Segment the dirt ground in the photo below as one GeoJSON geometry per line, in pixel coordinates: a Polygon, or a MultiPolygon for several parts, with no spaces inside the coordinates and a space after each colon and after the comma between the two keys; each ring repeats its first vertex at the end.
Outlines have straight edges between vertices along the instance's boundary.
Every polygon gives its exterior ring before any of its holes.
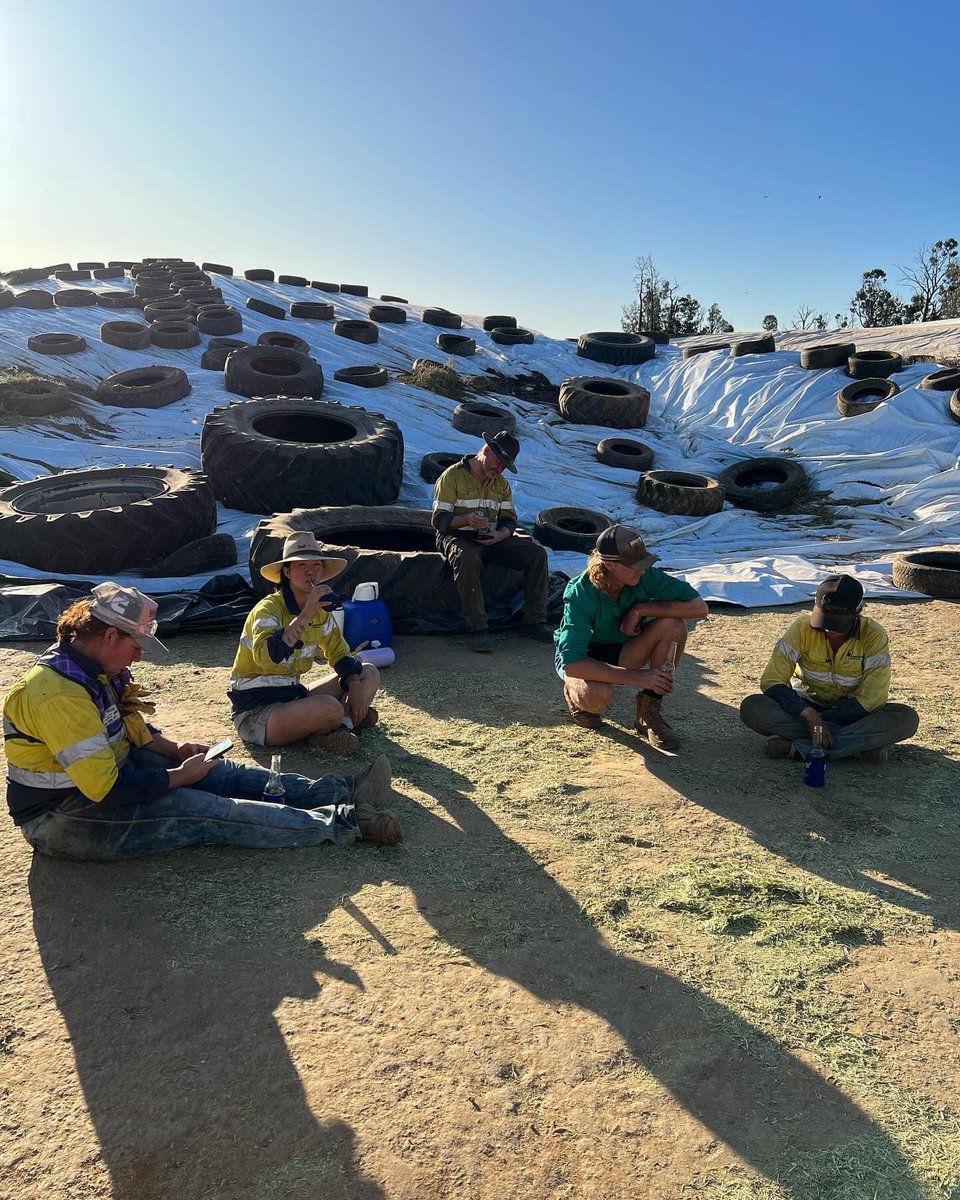
{"type": "MultiPolygon", "coordinates": [[[[202,848],[121,865],[74,864],[36,857],[8,822],[3,825],[0,1021],[0,1196],[62,1200],[375,1200],[531,1198],[766,1200],[956,1200],[960,1195],[960,819],[960,742],[955,659],[960,638],[960,607],[936,602],[870,606],[892,635],[896,698],[919,708],[921,731],[883,766],[831,763],[822,793],[803,787],[800,763],[768,760],[737,715],[790,611],[719,612],[694,628],[668,711],[685,744],[676,758],[641,748],[631,730],[632,694],[619,695],[605,732],[581,731],[566,722],[549,648],[502,635],[491,657],[474,656],[460,639],[400,639],[397,665],[384,673],[381,727],[364,735],[363,760],[390,755],[405,840],[400,846],[265,852],[202,848]]],[[[167,664],[140,668],[140,680],[163,688],[157,717],[171,735],[213,741],[230,729],[225,691],[234,636],[173,639],[167,664]]],[[[0,658],[0,690],[5,690],[42,647],[7,643],[0,658]]],[[[284,753],[284,767],[315,774],[349,765],[298,747],[284,753]]]]}

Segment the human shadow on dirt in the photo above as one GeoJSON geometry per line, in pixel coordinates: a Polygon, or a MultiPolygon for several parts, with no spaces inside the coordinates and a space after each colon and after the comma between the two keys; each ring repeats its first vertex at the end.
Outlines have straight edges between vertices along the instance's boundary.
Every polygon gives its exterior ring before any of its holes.
{"type": "Polygon", "coordinates": [[[218,935],[219,915],[199,940],[188,937],[178,917],[211,904],[210,878],[203,871],[232,857],[237,864],[215,905],[248,915],[249,890],[264,870],[297,882],[296,855],[265,851],[246,859],[229,851],[189,851],[127,864],[76,864],[34,856],[29,881],[36,935],[50,987],[68,1028],[82,1091],[112,1180],[114,1200],[234,1200],[250,1197],[290,1200],[381,1200],[385,1193],[356,1167],[354,1129],[340,1120],[317,1122],[274,1012],[287,997],[314,998],[319,992],[315,970],[362,986],[350,967],[303,955],[302,926],[295,930],[302,954],[278,954],[269,943],[269,913],[253,914],[252,930],[227,918],[227,933],[218,935]],[[184,889],[165,867],[175,862],[194,878],[184,889]],[[171,886],[170,904],[161,900],[171,886]]]}
{"type": "Polygon", "coordinates": [[[632,734],[613,728],[607,734],[641,754],[647,771],[689,800],[747,829],[760,845],[804,869],[842,887],[853,887],[911,912],[928,915],[944,926],[960,929],[960,889],[955,875],[960,855],[960,814],[954,804],[960,788],[960,767],[950,756],[922,747],[922,725],[914,742],[892,747],[889,764],[879,765],[846,760],[828,763],[826,787],[816,790],[803,785],[803,761],[766,759],[763,750],[764,739],[743,725],[736,707],[713,699],[709,694],[714,671],[687,652],[683,658],[674,695],[665,702],[664,711],[683,740],[677,756],[661,754],[632,734]],[[715,763],[727,766],[726,778],[713,769],[715,763]]]}

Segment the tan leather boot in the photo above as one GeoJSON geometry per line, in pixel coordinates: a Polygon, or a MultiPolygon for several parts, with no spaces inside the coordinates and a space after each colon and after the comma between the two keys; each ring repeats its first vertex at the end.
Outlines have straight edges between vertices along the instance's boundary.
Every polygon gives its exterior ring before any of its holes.
{"type": "Polygon", "coordinates": [[[670,725],[664,720],[661,710],[661,697],[647,695],[641,692],[637,696],[636,718],[635,727],[640,734],[646,737],[650,744],[659,750],[676,751],[679,747],[679,740],[670,725]]]}

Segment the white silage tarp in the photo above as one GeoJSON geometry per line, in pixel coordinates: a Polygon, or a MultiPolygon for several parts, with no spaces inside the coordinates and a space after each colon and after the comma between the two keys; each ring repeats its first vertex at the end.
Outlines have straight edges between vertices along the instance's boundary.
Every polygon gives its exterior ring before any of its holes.
{"type": "MultiPolygon", "coordinates": [[[[960,510],[960,427],[947,412],[948,394],[917,386],[934,367],[919,363],[896,374],[901,393],[869,414],[841,420],[835,394],[848,381],[841,370],[802,370],[796,348],[735,359],[725,349],[684,360],[679,346],[659,346],[656,358],[640,367],[615,369],[578,357],[573,343],[537,335],[534,345],[507,347],[494,344],[477,317],[464,317],[464,330],[478,342],[474,358],[451,360],[465,374],[491,367],[510,375],[539,371],[557,384],[571,375],[607,375],[642,383],[652,394],[647,428],[629,433],[654,448],[657,468],[715,475],[735,460],[784,452],[804,463],[813,489],[831,492],[836,519],[823,525],[812,515],[760,515],[730,506],[705,519],[665,515],[637,504],[634,473],[604,466],[594,459],[596,442],[621,430],[566,424],[552,408],[507,398],[496,400],[515,413],[522,446],[518,476],[510,476],[521,519],[530,528],[539,510],[564,504],[588,508],[639,526],[665,566],[688,578],[707,599],[757,606],[807,600],[823,576],[840,567],[860,577],[870,595],[891,594],[890,560],[901,551],[956,542],[960,510]]],[[[105,320],[139,319],[137,311],[95,307],[35,311],[15,307],[0,311],[0,361],[94,384],[109,373],[150,364],[178,365],[188,373],[193,392],[177,404],[156,410],[113,409],[81,398],[80,413],[50,417],[19,428],[0,426],[0,467],[23,480],[69,468],[164,464],[199,468],[202,420],[213,407],[238,399],[225,392],[222,373],[201,370],[198,360],[207,341],[190,350],[126,350],[100,342],[97,330],[105,320]],[[75,331],[89,342],[86,352],[63,358],[32,353],[25,346],[30,333],[75,331]]],[[[338,317],[365,317],[374,299],[216,276],[226,301],[243,311],[245,341],[277,327],[304,338],[326,373],[325,399],[383,412],[399,424],[405,439],[404,481],[398,504],[429,507],[433,489],[419,478],[420,459],[429,451],[470,452],[479,442],[451,428],[455,402],[395,381],[373,392],[333,380],[333,372],[344,366],[379,363],[391,369],[408,368],[417,357],[444,358],[434,343],[439,330],[420,321],[420,308],[409,304],[406,324],[381,324],[379,343],[368,347],[335,335],[331,321],[275,320],[244,308],[250,295],[278,302],[333,300],[338,317]]],[[[261,517],[220,508],[218,529],[237,538],[240,572],[245,574],[249,540],[261,517]]],[[[143,580],[152,591],[196,590],[208,577],[143,580]]],[[[583,555],[550,551],[551,566],[572,575],[584,569],[583,555]]],[[[53,578],[14,562],[0,560],[0,572],[24,578],[53,578]]],[[[69,285],[106,291],[112,284],[96,281],[69,285]]],[[[56,291],[53,280],[30,285],[56,291]]],[[[959,322],[943,331],[958,337],[959,322]]],[[[837,335],[856,341],[858,330],[837,335]]],[[[130,279],[114,284],[129,291],[130,279]]]]}

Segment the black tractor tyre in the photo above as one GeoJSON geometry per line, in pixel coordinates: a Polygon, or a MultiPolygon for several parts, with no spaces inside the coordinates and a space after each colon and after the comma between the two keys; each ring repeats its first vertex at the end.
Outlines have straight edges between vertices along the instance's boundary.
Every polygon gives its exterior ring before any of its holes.
{"type": "Polygon", "coordinates": [[[384,294],[379,297],[380,300],[387,303],[396,304],[407,304],[410,302],[405,298],[388,294],[384,294]]]}
{"type": "Polygon", "coordinates": [[[577,356],[612,365],[627,365],[640,364],[653,358],[656,354],[656,345],[652,339],[629,333],[610,331],[583,333],[577,338],[577,356]]]}
{"type": "Polygon", "coordinates": [[[15,302],[15,297],[14,293],[4,288],[0,287],[0,311],[14,306],[15,302]]]}
{"type": "Polygon", "coordinates": [[[924,377],[920,384],[920,388],[944,391],[953,391],[960,388],[960,370],[955,368],[947,367],[934,372],[924,377]]]}
{"type": "Polygon", "coordinates": [[[377,342],[379,338],[379,331],[377,325],[370,321],[358,319],[344,319],[336,322],[333,331],[336,335],[364,344],[372,344],[377,342]]]}
{"type": "Polygon", "coordinates": [[[407,319],[406,311],[402,308],[384,304],[377,304],[370,307],[368,315],[369,319],[377,323],[405,323],[407,319]]]}
{"type": "Polygon", "coordinates": [[[108,260],[107,265],[109,267],[118,267],[125,271],[129,271],[137,264],[130,260],[108,260]]]}
{"type": "Polygon", "coordinates": [[[151,327],[140,322],[110,321],[103,323],[100,327],[100,337],[102,342],[128,349],[142,350],[151,344],[151,327]]]}
{"type": "Polygon", "coordinates": [[[150,326],[150,335],[152,343],[160,348],[175,349],[188,349],[200,344],[200,333],[195,322],[186,320],[172,320],[163,319],[153,321],[150,326]]]}
{"type": "Polygon", "coordinates": [[[68,408],[71,400],[71,393],[65,386],[52,380],[38,379],[26,379],[24,380],[0,384],[0,409],[17,412],[31,417],[41,417],[58,414],[68,408]]]}
{"type": "Polygon", "coordinates": [[[435,484],[443,472],[463,459],[465,455],[451,452],[430,452],[423,457],[420,464],[420,475],[422,479],[431,484],[435,484]]]}
{"type": "Polygon", "coordinates": [[[94,399],[103,404],[115,407],[155,409],[165,407],[186,397],[191,392],[191,385],[185,372],[179,368],[159,365],[154,365],[115,373],[102,380],[95,392],[94,399]]]}
{"type": "Polygon", "coordinates": [[[368,286],[366,285],[339,283],[339,289],[341,293],[361,297],[368,297],[368,286]]]}
{"type": "Polygon", "coordinates": [[[854,343],[825,343],[800,349],[800,367],[807,369],[829,369],[839,367],[845,367],[850,357],[856,354],[856,348],[854,343]]]}
{"type": "Polygon", "coordinates": [[[561,384],[559,395],[559,410],[564,419],[572,423],[627,429],[641,428],[646,424],[651,396],[645,387],[609,377],[581,377],[568,378],[561,384]]]}
{"type": "Polygon", "coordinates": [[[336,283],[325,281],[311,281],[310,287],[316,290],[320,290],[332,294],[340,292],[340,285],[336,283]]]}
{"type": "Polygon", "coordinates": [[[739,357],[749,355],[770,353],[776,350],[774,335],[770,333],[761,337],[750,339],[744,339],[733,343],[730,350],[730,357],[739,357]]]}
{"type": "Polygon", "coordinates": [[[58,282],[79,281],[86,281],[92,278],[90,269],[81,269],[65,269],[54,271],[54,277],[58,282]]]}
{"type": "Polygon", "coordinates": [[[388,373],[384,367],[376,365],[368,366],[355,366],[338,369],[334,374],[335,380],[366,388],[373,388],[385,386],[389,381],[388,373]]]}
{"type": "Polygon", "coordinates": [[[848,374],[851,378],[861,379],[886,378],[902,369],[903,365],[901,354],[885,350],[877,351],[859,351],[849,356],[847,366],[848,374]]]}
{"type": "Polygon", "coordinates": [[[436,346],[446,353],[452,355],[465,357],[474,355],[476,351],[476,342],[473,338],[459,334],[441,333],[436,338],[436,346]]]}
{"type": "Polygon", "coordinates": [[[280,394],[290,397],[318,399],[323,393],[324,377],[321,365],[309,356],[296,351],[271,347],[254,346],[247,349],[241,349],[230,355],[225,366],[225,384],[228,391],[234,394],[249,397],[275,396],[280,394]]]}
{"type": "Polygon", "coordinates": [[[704,353],[710,353],[721,350],[729,350],[731,346],[730,341],[713,341],[709,342],[701,342],[689,344],[684,346],[682,352],[682,356],[684,360],[697,356],[704,353]]]}
{"type": "Polygon", "coordinates": [[[295,335],[280,331],[269,331],[259,334],[256,345],[291,350],[304,354],[310,354],[310,346],[305,340],[295,335]]]}
{"type": "Polygon", "coordinates": [[[308,286],[308,282],[306,278],[301,276],[286,274],[282,274],[277,277],[277,282],[284,285],[304,287],[308,286]]]}
{"type": "Polygon", "coordinates": [[[483,318],[482,323],[482,327],[484,331],[489,332],[499,329],[514,329],[518,327],[517,317],[505,315],[488,315],[483,318]]]}
{"type": "Polygon", "coordinates": [[[899,386],[892,380],[882,377],[860,379],[853,383],[847,385],[838,392],[836,400],[839,414],[845,418],[867,413],[899,394],[899,386]]]}
{"type": "Polygon", "coordinates": [[[285,397],[271,397],[217,407],[206,417],[201,438],[202,465],[218,498],[229,506],[246,512],[273,513],[301,507],[356,504],[387,505],[396,501],[403,478],[403,436],[397,424],[378,413],[335,403],[285,397]]]}
{"type": "Polygon", "coordinates": [[[143,309],[144,316],[149,322],[162,321],[186,321],[195,323],[196,315],[194,307],[188,302],[177,300],[165,300],[146,304],[143,309]]]}
{"type": "Polygon", "coordinates": [[[86,261],[77,263],[77,270],[92,271],[96,269],[101,269],[105,267],[104,263],[100,261],[86,261]]]}
{"type": "Polygon", "coordinates": [[[462,318],[457,314],[440,307],[428,307],[423,309],[421,318],[423,322],[438,327],[457,330],[462,328],[462,318]]]}
{"type": "Polygon", "coordinates": [[[125,273],[124,269],[120,267],[108,266],[92,270],[93,278],[99,280],[106,280],[124,277],[125,273]]]}
{"type": "Polygon", "coordinates": [[[639,336],[651,339],[657,345],[666,345],[670,343],[670,334],[664,331],[656,330],[637,330],[639,336]]]}
{"type": "Polygon", "coordinates": [[[689,516],[707,516],[722,510],[725,497],[723,489],[717,480],[695,473],[669,471],[651,471],[641,476],[637,485],[636,498],[640,504],[664,513],[689,516]]]}
{"type": "Polygon", "coordinates": [[[286,310],[277,305],[254,298],[248,298],[246,302],[246,307],[251,310],[276,319],[285,319],[286,315],[286,310]]]}
{"type": "Polygon", "coordinates": [[[96,305],[98,296],[95,292],[84,289],[64,289],[53,294],[55,307],[87,307],[96,305]]]}
{"type": "Polygon", "coordinates": [[[238,560],[237,545],[234,537],[225,533],[215,533],[187,543],[165,558],[146,568],[141,568],[141,572],[145,577],[162,578],[185,577],[222,570],[235,566],[238,560]]]}
{"type": "Polygon", "coordinates": [[[334,319],[334,307],[332,303],[295,302],[290,305],[290,315],[297,318],[304,319],[328,321],[334,319]]]}
{"type": "Polygon", "coordinates": [[[38,289],[30,289],[17,294],[4,293],[12,297],[6,306],[13,305],[27,309],[38,310],[51,310],[54,306],[52,293],[38,289]]]}
{"type": "Polygon", "coordinates": [[[952,551],[925,550],[899,555],[893,560],[892,579],[895,587],[943,599],[960,599],[960,552],[952,551]]]}
{"type": "Polygon", "coordinates": [[[519,327],[510,328],[496,328],[491,331],[491,339],[494,343],[506,345],[534,344],[535,336],[532,331],[519,327]]]}
{"type": "Polygon", "coordinates": [[[202,271],[225,276],[233,276],[234,272],[232,267],[226,265],[208,262],[203,262],[201,265],[202,271]]]}
{"type": "Polygon", "coordinates": [[[612,467],[641,472],[647,472],[653,465],[655,455],[651,448],[640,442],[631,439],[615,437],[601,440],[597,445],[596,454],[597,461],[612,467]]]}
{"type": "Polygon", "coordinates": [[[8,272],[3,275],[4,282],[10,286],[20,286],[48,279],[51,273],[48,268],[40,269],[27,268],[8,272]]]}
{"type": "Polygon", "coordinates": [[[27,343],[28,349],[40,353],[55,355],[67,355],[81,352],[86,350],[87,346],[86,340],[80,335],[64,333],[44,333],[29,336],[27,343]]]}
{"type": "Polygon", "coordinates": [[[269,269],[249,269],[244,271],[244,278],[249,281],[266,281],[273,282],[275,277],[274,271],[269,269]]]}
{"type": "Polygon", "coordinates": [[[140,566],[170,554],[188,542],[215,533],[217,520],[216,499],[200,472],[170,467],[146,466],[73,471],[16,484],[0,492],[0,556],[41,570],[101,577],[140,566]]]}
{"type": "Polygon", "coordinates": [[[480,437],[485,432],[491,435],[503,431],[513,434],[516,427],[516,417],[508,410],[488,403],[476,401],[470,401],[459,404],[455,409],[450,420],[454,428],[468,435],[480,437]]]}
{"type": "Polygon", "coordinates": [[[960,423],[960,388],[951,395],[948,406],[950,414],[954,420],[960,423]]]}
{"type": "Polygon", "coordinates": [[[210,338],[208,345],[208,349],[217,349],[226,348],[230,350],[250,348],[252,344],[248,342],[230,337],[220,336],[215,336],[210,338]]]}
{"type": "Polygon", "coordinates": [[[241,332],[243,328],[243,321],[241,313],[230,306],[212,306],[208,309],[201,309],[197,316],[197,328],[201,333],[220,336],[241,332]]]}
{"type": "Polygon", "coordinates": [[[139,300],[132,292],[119,290],[118,291],[102,292],[97,293],[98,306],[117,309],[141,307],[139,300]]]}
{"type": "Polygon", "coordinates": [[[544,509],[537,515],[532,536],[543,545],[555,550],[572,550],[589,555],[594,549],[598,535],[613,523],[606,515],[592,510],[564,506],[544,509]]]}
{"type": "Polygon", "coordinates": [[[806,472],[799,462],[784,457],[770,456],[739,461],[722,471],[718,477],[718,482],[724,491],[726,500],[737,507],[759,512],[772,512],[784,508],[793,502],[798,491],[806,483],[806,472]]]}
{"type": "Polygon", "coordinates": [[[227,358],[234,351],[224,347],[212,349],[208,347],[201,356],[200,365],[201,369],[222,372],[225,367],[227,358]]]}

